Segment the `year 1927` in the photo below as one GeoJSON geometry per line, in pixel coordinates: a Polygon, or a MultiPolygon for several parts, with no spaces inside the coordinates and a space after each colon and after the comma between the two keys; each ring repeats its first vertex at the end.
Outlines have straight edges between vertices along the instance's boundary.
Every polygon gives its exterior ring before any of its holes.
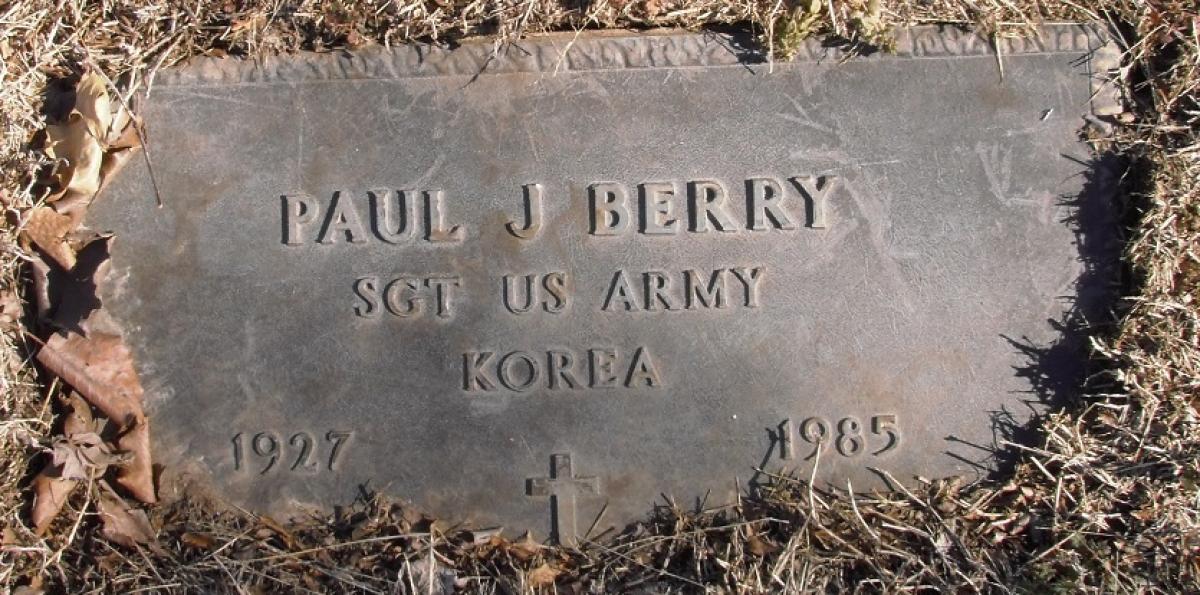
{"type": "Polygon", "coordinates": [[[321,443],[310,432],[301,431],[291,434],[285,442],[282,435],[267,430],[253,434],[237,433],[232,439],[234,469],[238,471],[253,472],[264,475],[273,470],[279,471],[300,472],[336,471],[344,450],[354,433],[350,431],[331,430],[326,432],[321,443]]]}

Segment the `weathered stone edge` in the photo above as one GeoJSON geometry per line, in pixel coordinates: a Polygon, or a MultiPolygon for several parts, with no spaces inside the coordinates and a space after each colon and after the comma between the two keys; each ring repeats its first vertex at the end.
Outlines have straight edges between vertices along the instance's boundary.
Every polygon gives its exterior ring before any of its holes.
{"type": "MultiPolygon", "coordinates": [[[[722,66],[761,62],[761,56],[726,34],[659,31],[643,33],[630,32],[620,35],[550,35],[523,40],[496,52],[491,43],[468,43],[454,49],[420,44],[368,49],[357,52],[304,53],[249,62],[230,59],[202,58],[182,67],[161,71],[155,79],[155,86],[202,86],[360,79],[394,79],[448,76],[483,76],[518,73],[556,73],[623,69],[722,66]]],[[[924,26],[898,29],[895,54],[877,53],[866,59],[911,59],[993,55],[998,48],[1001,56],[1031,54],[1062,53],[1089,54],[1111,43],[1101,27],[1087,24],[1067,25],[1042,25],[1036,38],[989,38],[949,26],[924,26]]],[[[822,40],[810,39],[801,44],[792,62],[836,61],[846,56],[845,50],[825,46],[822,40]]]]}
{"type": "Polygon", "coordinates": [[[1096,115],[1102,116],[1119,114],[1124,111],[1120,81],[1120,73],[1122,52],[1108,36],[1097,38],[1097,44],[1089,55],[1088,67],[1091,83],[1091,111],[1096,115]]]}

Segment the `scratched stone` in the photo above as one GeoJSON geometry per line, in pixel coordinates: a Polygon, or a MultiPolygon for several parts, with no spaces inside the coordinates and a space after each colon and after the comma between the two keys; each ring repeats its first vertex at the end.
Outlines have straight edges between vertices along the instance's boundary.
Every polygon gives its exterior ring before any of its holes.
{"type": "Polygon", "coordinates": [[[739,39],[713,34],[651,34],[527,39],[492,56],[490,43],[447,49],[413,46],[246,62],[208,59],[160,74],[143,108],[153,168],[136,158],[98,198],[87,226],[114,234],[111,270],[99,289],[136,356],[147,398],[165,498],[198,489],[239,506],[278,514],[348,504],[363,493],[380,492],[453,520],[575,542],[640,518],[666,495],[683,507],[724,505],[780,472],[863,489],[921,476],[976,475],[995,468],[995,445],[1012,438],[1031,415],[1070,393],[1084,372],[1080,324],[1105,309],[1114,252],[1107,169],[1077,140],[1085,117],[1117,110],[1102,80],[1114,52],[1085,27],[1053,26],[1032,39],[992,42],[947,28],[900,30],[896,54],[849,58],[813,41],[792,61],[767,64],[739,39]]]}

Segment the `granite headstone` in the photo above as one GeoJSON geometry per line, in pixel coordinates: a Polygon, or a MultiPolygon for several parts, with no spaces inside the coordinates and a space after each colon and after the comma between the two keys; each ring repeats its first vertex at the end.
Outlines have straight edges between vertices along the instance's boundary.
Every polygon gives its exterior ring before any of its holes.
{"type": "Polygon", "coordinates": [[[807,42],[794,60],[768,62],[734,36],[657,32],[535,38],[498,49],[486,42],[447,49],[417,45],[250,61],[206,59],[160,73],[143,107],[151,162],[136,158],[97,199],[86,224],[113,234],[111,270],[100,291],[135,354],[146,395],[164,491],[204,488],[237,505],[278,514],[349,503],[363,492],[380,491],[447,518],[571,541],[640,517],[665,495],[686,507],[723,505],[770,473],[791,472],[858,489],[880,487],[884,481],[986,472],[996,443],[1081,373],[1082,354],[1069,320],[1104,293],[1103,235],[1107,219],[1100,172],[1078,134],[1086,116],[1111,110],[1100,71],[1111,57],[1102,35],[1084,26],[1053,26],[1028,39],[988,39],[946,28],[899,30],[897,52],[847,58],[845,49],[807,42]]]}

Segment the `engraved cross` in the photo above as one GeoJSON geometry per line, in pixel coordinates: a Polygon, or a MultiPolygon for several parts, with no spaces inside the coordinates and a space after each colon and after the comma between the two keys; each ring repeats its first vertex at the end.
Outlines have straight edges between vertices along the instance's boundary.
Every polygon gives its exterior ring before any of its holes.
{"type": "Polygon", "coordinates": [[[599,495],[601,491],[599,478],[594,476],[575,477],[571,456],[567,453],[559,453],[551,455],[551,468],[549,477],[527,478],[527,495],[536,498],[549,498],[551,505],[551,539],[560,544],[573,544],[578,536],[576,522],[576,496],[581,494],[590,495],[599,495]]]}

